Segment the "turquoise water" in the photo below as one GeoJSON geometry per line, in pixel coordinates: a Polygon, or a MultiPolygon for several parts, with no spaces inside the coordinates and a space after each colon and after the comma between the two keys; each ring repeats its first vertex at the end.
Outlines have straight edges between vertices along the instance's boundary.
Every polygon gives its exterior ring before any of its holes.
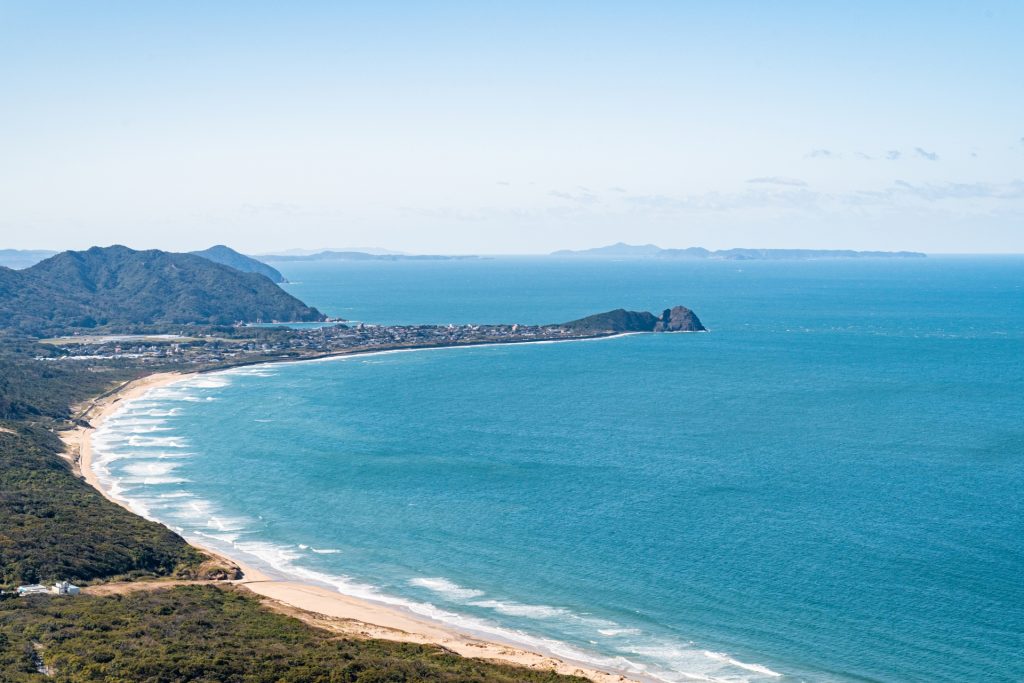
{"type": "Polygon", "coordinates": [[[1024,667],[1024,259],[1011,257],[780,263],[581,263],[519,259],[452,263],[282,264],[292,292],[331,315],[376,322],[554,322],[616,307],[660,309],[673,304],[690,305],[713,332],[709,334],[639,335],[584,342],[430,350],[258,367],[204,376],[158,390],[129,406],[97,434],[98,468],[105,483],[147,515],[283,574],[313,579],[487,634],[662,680],[789,681],[1021,681],[1024,667]]]}

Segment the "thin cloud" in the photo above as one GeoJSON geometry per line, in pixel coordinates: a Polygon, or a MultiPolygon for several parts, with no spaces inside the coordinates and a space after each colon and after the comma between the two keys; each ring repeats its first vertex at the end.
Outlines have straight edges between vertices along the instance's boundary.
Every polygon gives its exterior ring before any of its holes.
{"type": "Polygon", "coordinates": [[[1004,202],[1024,200],[1024,180],[1015,180],[1004,183],[959,183],[953,182],[916,184],[903,180],[897,180],[887,187],[877,190],[856,190],[839,193],[823,193],[800,186],[781,185],[775,188],[759,187],[736,193],[713,192],[689,195],[635,195],[626,197],[625,201],[637,209],[661,213],[776,209],[820,211],[852,206],[893,208],[914,201],[931,204],[949,201],[969,202],[980,208],[979,202],[1004,202]]]}
{"type": "Polygon", "coordinates": [[[875,191],[862,191],[855,193],[858,197],[886,201],[909,197],[916,198],[931,202],[955,199],[976,199],[1015,200],[1024,199],[1024,181],[1017,180],[1006,183],[958,183],[954,182],[915,184],[902,180],[897,180],[890,187],[875,191]]]}
{"type": "Polygon", "coordinates": [[[823,197],[820,193],[798,187],[770,191],[761,189],[734,193],[711,192],[697,195],[678,196],[664,195],[627,196],[626,201],[636,207],[659,212],[692,211],[725,211],[755,209],[772,207],[783,208],[813,208],[823,197]]]}
{"type": "Polygon", "coordinates": [[[939,155],[934,152],[930,152],[920,147],[915,147],[914,150],[916,154],[925,159],[931,161],[939,161],[939,155]]]}
{"type": "Polygon", "coordinates": [[[548,192],[549,196],[582,205],[591,205],[599,203],[600,199],[592,193],[587,191],[576,193],[571,193],[555,190],[548,192]]]}
{"type": "Polygon", "coordinates": [[[901,158],[902,154],[900,150],[890,150],[886,152],[885,157],[886,160],[893,161],[899,160],[901,158]]]}
{"type": "Polygon", "coordinates": [[[800,179],[775,176],[768,176],[764,177],[749,178],[746,182],[750,184],[762,184],[783,186],[792,187],[807,187],[808,183],[800,179]]]}
{"type": "Polygon", "coordinates": [[[815,149],[805,155],[808,158],[838,158],[841,156],[828,149],[815,149]]]}
{"type": "Polygon", "coordinates": [[[272,215],[297,216],[303,212],[303,207],[297,204],[284,202],[270,202],[260,204],[248,203],[242,204],[240,208],[243,213],[253,215],[265,214],[272,215]]]}

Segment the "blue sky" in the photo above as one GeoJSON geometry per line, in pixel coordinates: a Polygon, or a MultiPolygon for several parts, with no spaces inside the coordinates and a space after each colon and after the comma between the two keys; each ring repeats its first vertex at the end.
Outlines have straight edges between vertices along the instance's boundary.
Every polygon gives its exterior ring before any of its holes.
{"type": "Polygon", "coordinates": [[[74,248],[118,242],[141,248],[192,249],[221,241],[252,252],[299,247],[380,246],[416,252],[527,253],[624,241],[672,246],[915,249],[936,252],[1024,252],[1024,3],[738,2],[507,3],[11,2],[0,0],[0,247],[74,248]]]}

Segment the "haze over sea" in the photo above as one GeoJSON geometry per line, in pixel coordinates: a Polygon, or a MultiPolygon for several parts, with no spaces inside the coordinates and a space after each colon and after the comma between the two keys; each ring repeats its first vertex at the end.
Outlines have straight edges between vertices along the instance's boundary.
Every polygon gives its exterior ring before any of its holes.
{"type": "Polygon", "coordinates": [[[559,322],[618,307],[657,311],[678,303],[694,308],[711,334],[635,335],[595,341],[418,351],[253,367],[189,379],[132,402],[96,434],[100,478],[144,514],[277,573],[319,580],[352,594],[384,600],[478,632],[663,680],[796,681],[1018,681],[1024,678],[1024,279],[1023,257],[933,257],[927,259],[784,262],[616,262],[510,258],[453,262],[280,263],[291,293],[331,315],[374,323],[559,322]]]}

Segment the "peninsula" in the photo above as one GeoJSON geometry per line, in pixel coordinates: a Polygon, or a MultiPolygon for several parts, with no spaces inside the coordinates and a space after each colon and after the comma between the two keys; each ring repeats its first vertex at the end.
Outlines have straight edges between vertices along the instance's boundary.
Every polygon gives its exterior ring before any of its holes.
{"type": "Polygon", "coordinates": [[[72,361],[129,360],[157,367],[168,363],[196,367],[221,366],[403,349],[577,340],[633,333],[700,332],[707,331],[695,313],[682,306],[676,306],[656,316],[651,313],[619,309],[563,323],[543,325],[503,324],[391,325],[327,323],[315,328],[293,328],[286,326],[237,326],[205,329],[201,332],[182,326],[164,328],[175,332],[168,334],[77,334],[41,340],[53,350],[39,360],[57,363],[72,361]]]}
{"type": "Polygon", "coordinates": [[[705,331],[703,324],[691,310],[679,305],[657,314],[619,309],[562,323],[545,324],[378,325],[335,321],[284,292],[264,274],[247,272],[194,255],[111,247],[57,254],[21,272],[0,267],[0,665],[2,680],[29,681],[56,672],[69,681],[85,676],[148,680],[159,672],[172,680],[248,680],[242,672],[257,670],[274,680],[346,680],[551,681],[588,679],[608,683],[626,680],[622,675],[594,670],[556,657],[488,641],[313,586],[277,580],[186,541],[166,526],[137,516],[101,491],[90,467],[90,434],[110,413],[148,389],[193,373],[257,363],[311,359],[387,350],[591,339],[625,334],[705,331]]]}

